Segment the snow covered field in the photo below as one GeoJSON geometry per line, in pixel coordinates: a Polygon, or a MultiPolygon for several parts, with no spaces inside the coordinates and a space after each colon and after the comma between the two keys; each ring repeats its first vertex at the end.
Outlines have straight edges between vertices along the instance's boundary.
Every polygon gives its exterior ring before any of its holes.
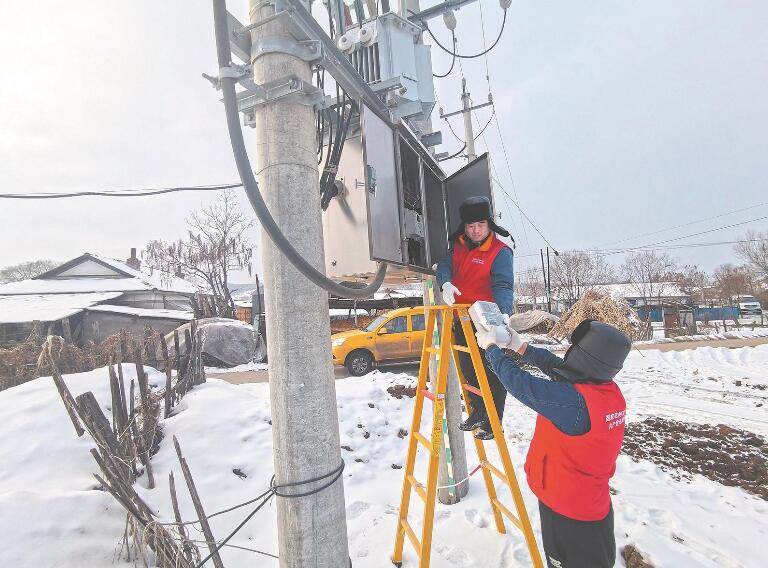
{"type": "MultiPolygon", "coordinates": [[[[95,465],[88,451],[94,444],[87,434],[78,440],[50,378],[41,378],[0,393],[0,557],[0,566],[98,568],[127,564],[116,556],[124,528],[124,513],[111,496],[96,490],[95,465]]],[[[617,545],[634,544],[656,567],[763,567],[762,547],[768,535],[768,502],[737,488],[727,487],[698,475],[689,482],[650,463],[621,456],[614,479],[617,545]]],[[[138,488],[147,502],[169,522],[168,472],[174,470],[184,519],[194,519],[194,509],[186,495],[171,439],[177,435],[208,513],[220,510],[259,494],[267,487],[272,471],[271,434],[268,384],[234,385],[211,378],[182,399],[173,416],[163,422],[164,438],[153,460],[157,488],[138,488]]],[[[410,427],[413,399],[392,397],[386,389],[395,384],[412,385],[415,379],[409,375],[377,372],[337,382],[342,452],[347,465],[344,476],[351,558],[356,568],[389,566],[403,471],[392,467],[404,464],[407,440],[398,435],[410,427]]],[[[767,437],[768,345],[744,349],[706,348],[677,352],[633,351],[619,380],[628,401],[628,422],[655,416],[695,423],[726,424],[767,437]]],[[[513,527],[507,535],[496,534],[481,478],[474,476],[469,495],[456,506],[437,506],[432,565],[436,568],[530,566],[521,535],[513,527]]],[[[532,432],[535,415],[509,397],[503,426],[535,529],[540,528],[535,500],[525,486],[521,468],[532,432]]],[[[268,505],[230,543],[276,555],[275,507],[268,505]]],[[[74,396],[91,389],[106,412],[111,398],[105,369],[64,377],[74,396]]],[[[227,568],[253,566],[278,567],[276,559],[248,551],[225,547],[222,556],[227,568]]],[[[215,536],[224,537],[248,513],[247,508],[211,519],[215,536]]],[[[160,388],[165,376],[148,368],[151,383],[160,388]]],[[[415,555],[406,543],[406,566],[415,566],[415,555]]],[[[473,469],[478,461],[467,443],[469,468],[473,469]]],[[[416,477],[424,479],[425,459],[416,469],[416,477]]],[[[510,501],[507,491],[501,491],[502,499],[510,501]]],[[[145,475],[137,485],[146,485],[145,475]]]]}

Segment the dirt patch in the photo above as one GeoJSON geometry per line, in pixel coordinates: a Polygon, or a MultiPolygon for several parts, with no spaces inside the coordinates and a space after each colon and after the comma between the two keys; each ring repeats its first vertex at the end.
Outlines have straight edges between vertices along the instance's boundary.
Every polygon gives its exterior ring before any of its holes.
{"type": "Polygon", "coordinates": [[[404,395],[409,398],[414,398],[416,393],[416,386],[409,386],[400,384],[396,384],[387,388],[387,392],[392,396],[398,399],[402,399],[404,395]]]}
{"type": "Polygon", "coordinates": [[[634,545],[627,545],[621,549],[621,555],[625,562],[625,566],[628,568],[655,568],[652,564],[646,561],[634,545]]]}
{"type": "Polygon", "coordinates": [[[768,501],[768,444],[765,439],[753,433],[723,425],[708,425],[694,424],[659,418],[649,418],[641,422],[629,424],[626,429],[623,452],[636,460],[645,459],[653,462],[674,475],[679,479],[684,477],[690,479],[690,474],[700,474],[723,485],[739,487],[768,501]]]}

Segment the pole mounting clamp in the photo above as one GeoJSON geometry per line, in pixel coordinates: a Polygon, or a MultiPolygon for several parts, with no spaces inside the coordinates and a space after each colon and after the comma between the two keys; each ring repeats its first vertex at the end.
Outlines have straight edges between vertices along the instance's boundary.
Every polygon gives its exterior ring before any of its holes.
{"type": "Polygon", "coordinates": [[[290,55],[311,63],[321,60],[323,58],[322,45],[320,41],[316,40],[296,40],[292,38],[284,36],[269,36],[263,37],[252,43],[251,52],[251,63],[253,63],[260,57],[272,53],[278,53],[290,55]]]}

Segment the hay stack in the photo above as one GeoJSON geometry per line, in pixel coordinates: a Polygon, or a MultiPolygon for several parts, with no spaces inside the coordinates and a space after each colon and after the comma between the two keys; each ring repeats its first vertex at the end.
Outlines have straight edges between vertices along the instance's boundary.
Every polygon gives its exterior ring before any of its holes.
{"type": "Polygon", "coordinates": [[[616,327],[630,337],[634,336],[634,327],[633,323],[637,318],[632,310],[625,302],[616,300],[609,295],[594,290],[590,290],[568,310],[562,316],[549,333],[551,337],[562,339],[568,337],[577,326],[585,319],[591,319],[600,321],[616,327]]]}

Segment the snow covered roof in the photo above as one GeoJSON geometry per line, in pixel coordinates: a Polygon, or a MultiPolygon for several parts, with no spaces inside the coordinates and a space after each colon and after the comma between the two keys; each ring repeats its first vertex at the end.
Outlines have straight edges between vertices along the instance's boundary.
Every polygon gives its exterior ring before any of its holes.
{"type": "Polygon", "coordinates": [[[601,291],[606,292],[614,298],[620,299],[629,298],[640,298],[644,296],[642,292],[645,288],[646,293],[654,297],[671,298],[687,298],[691,296],[685,293],[673,282],[656,282],[652,283],[636,284],[629,283],[601,284],[594,287],[601,291]]]}
{"type": "Polygon", "coordinates": [[[169,319],[184,321],[190,321],[194,318],[194,314],[190,312],[178,310],[138,308],[134,307],[105,304],[89,306],[86,311],[112,313],[146,318],[169,319]]]}
{"type": "Polygon", "coordinates": [[[147,290],[155,290],[193,295],[199,289],[190,282],[161,271],[154,271],[150,274],[133,269],[121,261],[88,253],[79,257],[63,264],[33,279],[0,285],[0,295],[35,294],[65,294],[99,292],[127,292],[147,290]]]}
{"type": "Polygon", "coordinates": [[[100,292],[102,293],[41,295],[34,294],[6,296],[0,296],[0,323],[19,323],[37,321],[50,322],[59,320],[73,315],[100,302],[114,299],[122,295],[122,292],[100,292]]]}

